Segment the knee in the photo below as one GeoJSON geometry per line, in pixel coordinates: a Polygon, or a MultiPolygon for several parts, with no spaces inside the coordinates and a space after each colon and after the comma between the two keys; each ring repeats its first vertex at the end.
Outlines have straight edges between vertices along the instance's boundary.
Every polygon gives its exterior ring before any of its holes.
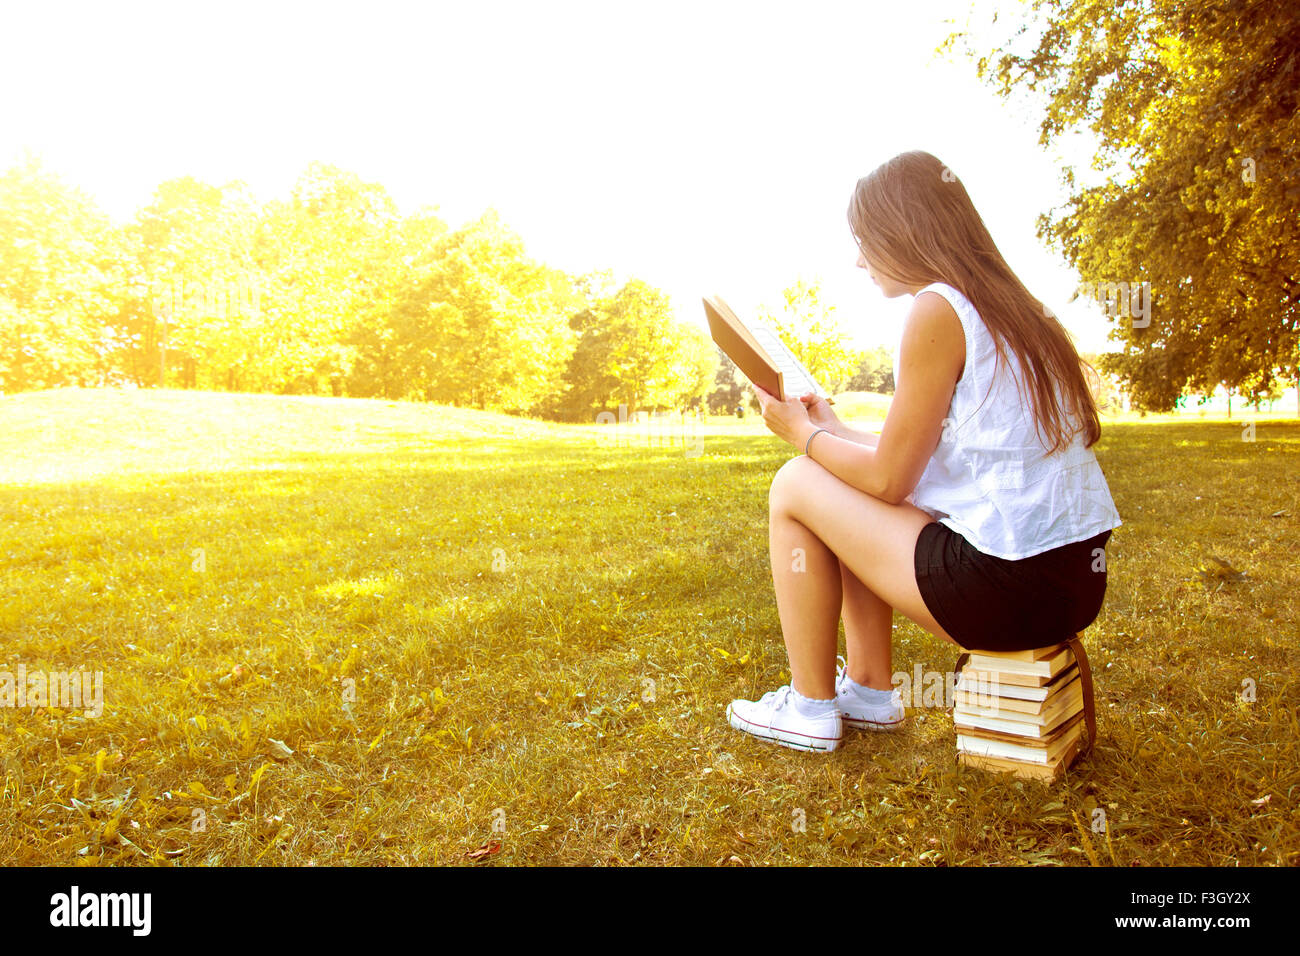
{"type": "Polygon", "coordinates": [[[789,512],[794,508],[800,489],[805,486],[809,469],[819,467],[805,455],[799,455],[785,462],[774,475],[769,490],[769,511],[774,512],[789,512]]]}

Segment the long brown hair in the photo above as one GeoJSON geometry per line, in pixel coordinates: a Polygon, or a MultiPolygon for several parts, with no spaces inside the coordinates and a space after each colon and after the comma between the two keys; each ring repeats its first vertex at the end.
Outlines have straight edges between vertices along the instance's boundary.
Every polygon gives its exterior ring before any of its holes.
{"type": "Polygon", "coordinates": [[[1036,430],[1050,454],[1069,444],[1076,432],[1083,429],[1088,448],[1100,438],[1100,421],[1096,402],[1085,377],[1082,362],[1068,334],[1055,315],[1027,290],[1003,258],[959,179],[933,155],[922,151],[908,151],[895,157],[858,181],[848,211],[849,225],[864,256],[876,271],[907,285],[942,282],[958,289],[969,299],[995,340],[998,369],[1009,351],[1019,360],[1021,392],[1028,384],[1036,430]],[[1075,417],[1059,404],[1055,381],[1075,417]]]}

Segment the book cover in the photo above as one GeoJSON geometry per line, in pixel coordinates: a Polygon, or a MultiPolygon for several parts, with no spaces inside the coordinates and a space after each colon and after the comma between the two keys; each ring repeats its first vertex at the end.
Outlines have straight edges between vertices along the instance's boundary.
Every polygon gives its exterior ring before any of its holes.
{"type": "Polygon", "coordinates": [[[761,324],[753,323],[746,326],[720,297],[714,296],[702,299],[712,339],[749,380],[783,401],[809,393],[815,394],[833,404],[833,400],[789,349],[774,331],[761,324]]]}

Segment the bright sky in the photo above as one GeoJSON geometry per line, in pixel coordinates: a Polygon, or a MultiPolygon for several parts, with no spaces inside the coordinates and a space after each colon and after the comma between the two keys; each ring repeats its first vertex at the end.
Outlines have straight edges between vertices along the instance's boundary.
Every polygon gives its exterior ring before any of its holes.
{"type": "MultiPolygon", "coordinates": [[[[886,301],[860,268],[845,216],[855,180],[896,153],[917,148],[933,152],[961,177],[1004,254],[1032,291],[1062,316],[1082,352],[1106,349],[1106,322],[1097,305],[1065,304],[1078,280],[1034,236],[1035,216],[1063,200],[1056,161],[1037,145],[1036,115],[1009,107],[976,79],[972,62],[936,60],[931,53],[949,31],[948,16],[964,22],[968,4],[939,0],[772,3],[668,2],[284,3],[116,3],[9,3],[0,15],[4,52],[0,65],[0,164],[7,166],[28,148],[119,218],[129,217],[163,180],[187,174],[217,184],[240,178],[264,199],[285,193],[310,160],[330,162],[386,186],[404,211],[430,204],[455,227],[494,206],[539,260],[574,273],[609,268],[619,280],[636,276],[670,292],[682,318],[702,323],[701,296],[719,293],[745,317],[761,304],[779,307],[782,289],[800,279],[820,281],[841,322],[859,344],[896,344],[909,297],[886,301]]],[[[980,4],[979,22],[987,22],[991,4],[980,4]]]]}

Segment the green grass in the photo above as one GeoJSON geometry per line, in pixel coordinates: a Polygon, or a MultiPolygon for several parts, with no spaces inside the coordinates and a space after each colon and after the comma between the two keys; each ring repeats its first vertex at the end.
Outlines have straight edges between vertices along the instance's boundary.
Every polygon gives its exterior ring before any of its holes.
{"type": "MultiPolygon", "coordinates": [[[[1263,420],[1249,443],[1239,422],[1146,420],[1109,425],[1097,450],[1125,524],[1112,536],[1107,606],[1085,636],[1096,675],[1100,741],[1093,755],[1052,786],[956,768],[951,713],[916,709],[898,734],[853,735],[838,753],[814,756],[764,745],[726,726],[725,703],[788,681],[766,553],[766,496],[772,472],[794,451],[765,432],[760,419],[713,418],[684,443],[665,429],[619,444],[593,426],[560,426],[456,409],[386,402],[192,393],[67,390],[0,397],[0,669],[103,671],[105,708],[98,718],[52,708],[0,709],[5,764],[0,804],[0,864],[841,864],[1294,864],[1300,851],[1297,525],[1300,423],[1263,420]],[[1089,829],[1096,808],[1106,811],[1107,833],[1089,829]],[[1246,574],[1235,581],[1211,556],[1246,574]],[[1257,700],[1237,699],[1249,679],[1257,700]]],[[[953,649],[898,617],[893,669],[950,669],[953,649]]],[[[847,399],[840,414],[884,417],[879,399],[847,399]]]]}

